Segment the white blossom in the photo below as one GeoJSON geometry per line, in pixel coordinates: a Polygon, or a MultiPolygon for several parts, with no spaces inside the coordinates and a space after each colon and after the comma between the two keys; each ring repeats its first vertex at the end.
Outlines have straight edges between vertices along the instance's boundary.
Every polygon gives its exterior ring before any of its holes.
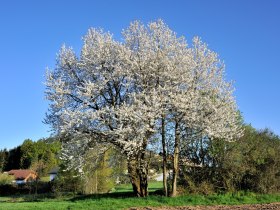
{"type": "Polygon", "coordinates": [[[235,99],[233,93],[232,82],[225,82],[224,75],[225,66],[219,59],[217,54],[208,49],[206,45],[196,36],[189,47],[184,37],[179,37],[160,20],[145,26],[138,21],[132,22],[128,28],[123,31],[123,42],[114,41],[112,34],[96,29],[90,29],[83,39],[83,45],[80,58],[76,56],[72,49],[63,46],[57,58],[57,64],[55,69],[47,72],[46,85],[46,97],[51,102],[46,121],[52,125],[54,130],[60,133],[69,133],[74,136],[86,135],[81,138],[75,138],[65,144],[64,156],[71,160],[73,167],[82,165],[83,159],[83,151],[91,141],[111,143],[119,148],[129,157],[146,148],[152,138],[157,133],[156,122],[163,113],[171,113],[179,115],[187,127],[199,130],[206,136],[233,140],[241,135],[235,99]]]}

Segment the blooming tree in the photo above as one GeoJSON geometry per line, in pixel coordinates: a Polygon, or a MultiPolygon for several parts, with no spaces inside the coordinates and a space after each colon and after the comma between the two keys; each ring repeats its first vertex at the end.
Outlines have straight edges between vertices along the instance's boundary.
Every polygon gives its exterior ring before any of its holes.
{"type": "MultiPolygon", "coordinates": [[[[135,20],[123,33],[123,42],[115,41],[111,34],[95,29],[90,29],[85,37],[80,57],[76,56],[72,49],[63,46],[58,54],[56,68],[47,72],[46,87],[46,98],[51,101],[46,120],[58,133],[67,133],[75,137],[70,141],[66,142],[64,156],[72,162],[72,166],[82,168],[84,151],[91,148],[96,143],[111,144],[118,148],[128,157],[128,170],[134,191],[139,196],[147,196],[147,188],[148,164],[145,156],[146,148],[158,131],[158,122],[168,115],[173,117],[176,126],[182,124],[188,127],[198,130],[206,136],[224,138],[230,140],[238,137],[240,130],[237,118],[235,101],[232,95],[232,85],[224,80],[224,65],[219,61],[216,53],[212,52],[196,37],[193,41],[193,46],[188,47],[184,37],[179,37],[160,20],[146,26],[135,20]]],[[[174,160],[178,159],[179,143],[179,129],[174,129],[177,133],[177,145],[174,160]]],[[[178,171],[174,166],[174,172],[178,171]]],[[[178,177],[176,172],[174,177],[178,177]]]]}

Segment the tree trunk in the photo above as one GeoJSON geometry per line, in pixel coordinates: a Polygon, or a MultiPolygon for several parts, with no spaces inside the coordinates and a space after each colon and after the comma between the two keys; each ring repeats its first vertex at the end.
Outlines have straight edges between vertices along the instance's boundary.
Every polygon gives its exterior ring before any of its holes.
{"type": "Polygon", "coordinates": [[[146,197],[148,194],[148,167],[145,158],[145,151],[142,151],[137,158],[132,158],[128,160],[128,171],[133,189],[134,192],[137,197],[146,197]]]}
{"type": "Polygon", "coordinates": [[[179,124],[176,120],[175,125],[175,142],[174,147],[173,164],[173,171],[172,188],[171,197],[175,197],[177,194],[177,179],[179,171],[179,153],[180,137],[179,128],[179,124]]]}
{"type": "Polygon", "coordinates": [[[145,160],[141,158],[140,161],[140,166],[138,170],[138,172],[140,176],[140,193],[141,191],[140,197],[146,197],[148,194],[148,166],[145,160]]]}
{"type": "Polygon", "coordinates": [[[162,128],[161,132],[162,136],[162,157],[163,161],[162,165],[163,175],[163,179],[164,195],[167,196],[168,196],[167,179],[167,163],[166,148],[166,144],[165,127],[165,119],[163,115],[162,118],[162,123],[161,128],[162,128]]]}
{"type": "Polygon", "coordinates": [[[133,159],[129,159],[128,162],[128,172],[131,182],[133,189],[134,194],[139,197],[140,197],[141,192],[140,191],[140,180],[138,175],[137,172],[136,167],[137,169],[137,161],[133,159]]]}

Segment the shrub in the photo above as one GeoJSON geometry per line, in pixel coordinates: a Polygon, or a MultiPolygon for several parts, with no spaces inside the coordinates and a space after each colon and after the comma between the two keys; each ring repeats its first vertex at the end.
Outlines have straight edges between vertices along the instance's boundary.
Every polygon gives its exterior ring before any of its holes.
{"type": "Polygon", "coordinates": [[[12,184],[12,182],[14,179],[14,177],[10,175],[7,174],[9,173],[0,173],[0,185],[3,185],[12,184]]]}

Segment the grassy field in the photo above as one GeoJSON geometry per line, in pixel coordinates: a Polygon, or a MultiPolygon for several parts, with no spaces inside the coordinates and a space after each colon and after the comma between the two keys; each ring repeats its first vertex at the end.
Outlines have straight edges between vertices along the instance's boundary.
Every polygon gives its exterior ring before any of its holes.
{"type": "MultiPolygon", "coordinates": [[[[153,192],[148,198],[135,198],[131,193],[131,188],[127,185],[121,185],[116,188],[116,192],[108,194],[81,196],[65,196],[58,198],[48,198],[44,195],[35,198],[31,195],[27,195],[23,197],[4,197],[0,198],[0,209],[11,210],[17,209],[26,210],[32,209],[36,210],[41,209],[97,209],[104,210],[127,209],[131,207],[158,206],[175,206],[198,205],[210,205],[225,204],[229,205],[238,204],[248,204],[263,203],[280,202],[280,194],[269,195],[265,195],[250,193],[241,193],[218,195],[205,196],[199,195],[189,195],[179,196],[175,198],[171,198],[153,195],[153,192]]],[[[150,184],[150,188],[154,190],[158,189],[161,185],[155,182],[150,184]]]]}

